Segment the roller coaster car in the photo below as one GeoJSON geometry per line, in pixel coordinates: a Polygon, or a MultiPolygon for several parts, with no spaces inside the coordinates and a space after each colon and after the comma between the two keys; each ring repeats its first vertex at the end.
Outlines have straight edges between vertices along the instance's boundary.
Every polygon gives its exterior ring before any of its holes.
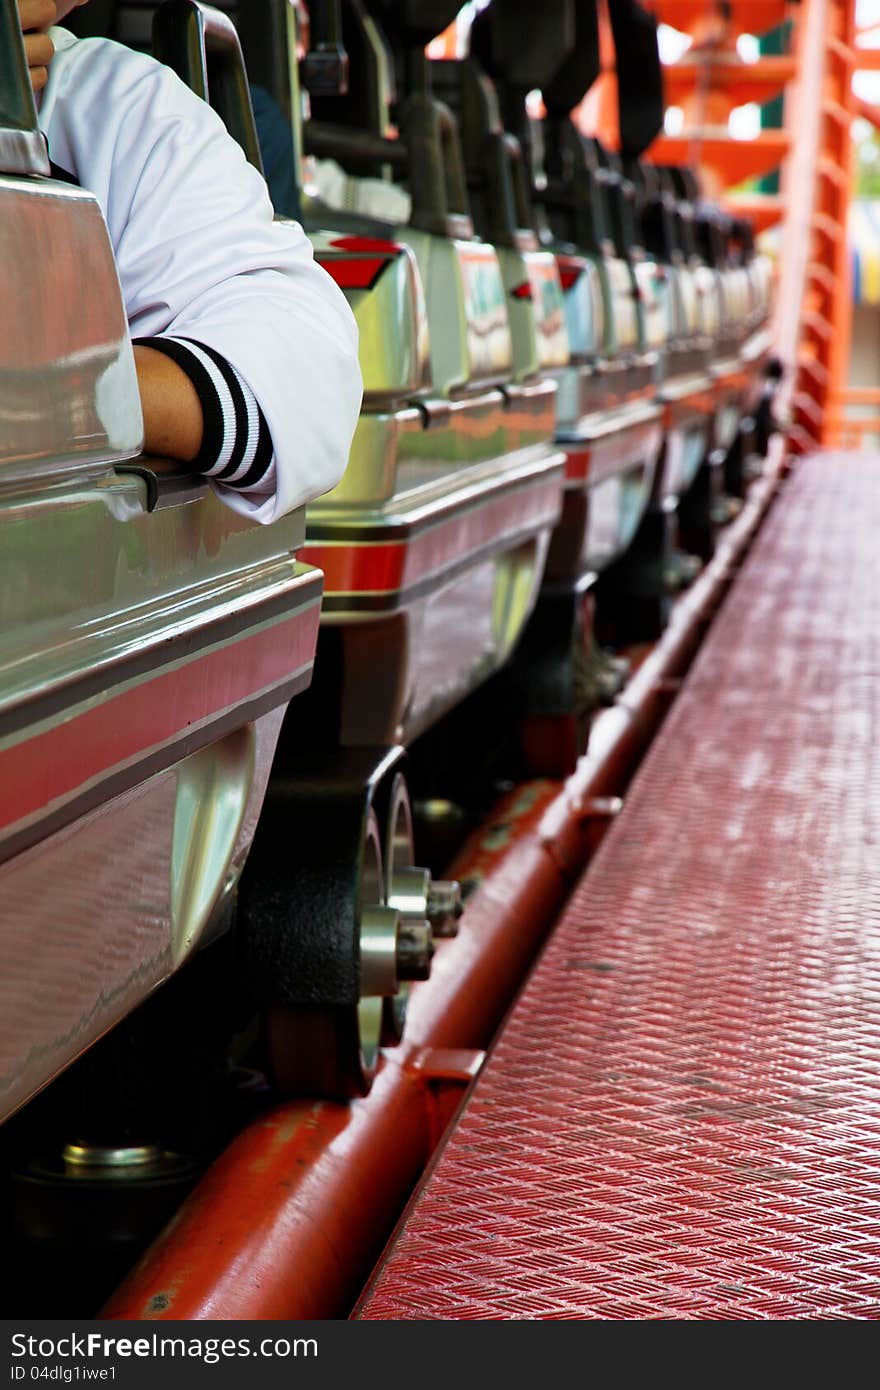
{"type": "Polygon", "coordinates": [[[215,499],[201,482],[141,456],[142,421],[135,369],[110,241],[98,204],[90,194],[52,178],[37,125],[14,3],[0,5],[0,84],[0,300],[4,308],[0,350],[0,515],[3,619],[0,633],[0,1118],[6,1117],[150,994],[228,922],[233,893],[252,840],[287,702],[310,680],[318,629],[322,576],[296,558],[306,527],[302,510],[269,528],[249,525],[215,499]]]}
{"type": "MultiPolygon", "coordinates": [[[[333,213],[306,198],[303,214],[320,262],[346,291],[360,326],[366,393],[350,465],[342,484],[309,512],[307,553],[327,574],[324,621],[338,633],[344,675],[340,691],[339,739],[343,745],[408,744],[507,660],[533,607],[550,533],[561,508],[561,457],[553,448],[555,385],[511,364],[511,319],[495,248],[474,239],[463,186],[456,174],[456,132],[416,69],[398,118],[400,139],[379,143],[379,154],[403,169],[414,201],[410,223],[399,227],[333,213]]],[[[380,22],[394,24],[393,39],[404,55],[414,53],[458,8],[447,3],[420,7],[416,18],[390,5],[345,4],[345,42],[352,70],[364,71],[386,59],[376,40],[380,22]]],[[[363,157],[363,133],[370,119],[352,95],[349,102],[316,95],[304,134],[306,150],[330,150],[354,170],[372,167],[363,157]]],[[[551,304],[531,334],[542,352],[554,349],[563,333],[561,297],[556,318],[551,304]]]]}
{"type": "Polygon", "coordinates": [[[693,175],[688,171],[688,194],[692,203],[694,236],[702,264],[699,273],[708,291],[714,288],[719,324],[712,364],[716,398],[714,448],[724,458],[725,488],[733,496],[742,496],[744,487],[743,456],[747,450],[763,456],[766,451],[766,429],[756,424],[756,416],[763,411],[773,393],[767,386],[777,380],[770,356],[769,318],[772,294],[772,274],[769,259],[756,251],[751,224],[735,218],[717,206],[701,198],[693,175]]]}
{"type": "Polygon", "coordinates": [[[652,357],[642,351],[636,286],[626,267],[609,267],[575,247],[540,239],[533,197],[533,160],[525,102],[527,90],[549,81],[567,55],[572,39],[568,0],[557,0],[551,13],[528,6],[494,5],[477,17],[471,32],[471,53],[462,59],[431,62],[432,79],[461,128],[466,180],[477,232],[498,249],[511,312],[515,374],[536,373],[559,383],[556,439],[566,452],[566,492],[561,522],[554,532],[540,601],[508,679],[508,699],[522,708],[525,767],[531,775],[565,775],[584,748],[591,713],[620,686],[620,671],[602,655],[594,641],[592,590],[597,573],[628,546],[648,502],[659,450],[661,412],[653,400],[652,357]]]}
{"type": "Polygon", "coordinates": [[[715,404],[711,366],[718,324],[717,308],[701,275],[692,234],[692,212],[677,181],[678,170],[660,171],[637,160],[629,160],[624,170],[624,178],[632,184],[637,234],[647,251],[647,259],[636,252],[635,269],[641,286],[654,277],[664,307],[668,336],[662,364],[660,395],[666,407],[667,425],[662,482],[663,497],[674,507],[688,493],[709,454],[712,443],[715,404]]]}
{"type": "MultiPolygon", "coordinates": [[[[494,249],[472,240],[466,210],[446,208],[446,189],[428,188],[405,229],[334,213],[304,196],[304,218],[320,262],[347,294],[360,328],[365,397],[348,470],[339,487],[308,509],[305,557],[327,576],[316,683],[299,720],[288,721],[242,894],[240,921],[251,989],[266,1008],[273,1076],[285,1091],[347,1095],[367,1087],[380,1043],[400,1035],[401,1010],[385,1001],[430,965],[433,930],[445,930],[456,910],[454,885],[434,884],[412,864],[412,826],[399,753],[507,660],[534,604],[550,534],[560,511],[564,460],[553,446],[555,383],[511,380],[510,327],[494,249]],[[404,893],[397,883],[406,867],[413,882],[404,893]],[[284,847],[294,842],[304,851],[293,860],[284,847]]],[[[214,101],[232,131],[249,122],[239,96],[247,82],[211,81],[211,63],[243,64],[230,20],[188,0],[170,0],[155,14],[155,53],[214,101]]],[[[428,160],[442,174],[437,109],[417,92],[399,142],[382,155],[428,160]]],[[[334,152],[358,160],[364,141],[340,120],[305,128],[306,146],[331,138],[334,152]]],[[[325,65],[310,64],[324,98],[314,105],[332,108],[325,65]]],[[[267,19],[289,25],[293,11],[267,7],[267,19]]]]}
{"type": "MultiPolygon", "coordinates": [[[[485,90],[487,75],[495,86],[505,125],[518,142],[522,158],[510,158],[519,226],[499,228],[498,200],[484,173],[488,196],[483,210],[494,235],[510,239],[537,231],[540,245],[554,252],[562,284],[570,352],[568,365],[558,370],[557,440],[566,450],[566,502],[562,520],[551,545],[547,576],[550,583],[570,582],[585,572],[599,572],[628,547],[647,505],[662,440],[662,409],[654,399],[653,368],[657,357],[644,349],[640,337],[640,307],[635,284],[625,262],[617,258],[606,222],[607,208],[585,148],[569,117],[598,73],[598,34],[584,19],[583,7],[556,0],[553,12],[514,0],[494,4],[475,18],[470,45],[483,74],[472,72],[460,103],[471,121],[482,111],[472,142],[472,165],[478,165],[480,124],[485,165],[491,97],[485,90]],[[529,115],[528,92],[541,89],[547,114],[544,123],[529,115]]],[[[479,169],[474,167],[471,177],[479,189],[479,169]]]]}
{"type": "Polygon", "coordinates": [[[749,290],[743,296],[747,303],[746,330],[741,351],[745,361],[751,366],[763,367],[768,360],[771,339],[769,321],[772,304],[773,273],[771,260],[756,248],[753,226],[745,219],[733,219],[731,228],[732,254],[738,263],[740,276],[745,280],[749,290]]]}
{"type": "Polygon", "coordinates": [[[746,403],[751,382],[748,366],[741,353],[741,347],[749,327],[750,308],[745,277],[730,259],[731,217],[717,206],[701,199],[695,185],[691,190],[692,225],[694,242],[700,261],[696,271],[707,325],[711,330],[713,342],[711,365],[715,398],[715,416],[713,448],[726,458],[734,446],[746,412],[746,403]]]}
{"type": "Polygon", "coordinates": [[[497,384],[509,370],[509,333],[500,278],[492,249],[456,239],[438,247],[435,237],[406,229],[408,245],[357,234],[313,233],[318,259],[348,294],[360,327],[367,391],[348,471],[341,485],[309,511],[307,557],[326,574],[325,624],[339,630],[343,665],[339,735],[344,745],[409,743],[506,661],[534,604],[551,528],[559,515],[562,459],[552,448],[553,392],[542,383],[514,383],[502,392],[497,384]],[[426,384],[428,336],[419,264],[427,270],[427,302],[435,306],[430,344],[439,343],[430,385],[426,384]],[[408,345],[406,371],[380,345],[408,345]],[[439,305],[443,304],[447,322],[440,326],[439,305]]]}

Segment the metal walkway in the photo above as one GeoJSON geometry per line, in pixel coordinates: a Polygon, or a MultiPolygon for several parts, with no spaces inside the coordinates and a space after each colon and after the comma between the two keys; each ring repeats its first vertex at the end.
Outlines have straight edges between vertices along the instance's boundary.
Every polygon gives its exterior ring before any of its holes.
{"type": "Polygon", "coordinates": [[[880,1315],[880,457],[818,455],[802,462],[780,496],[618,818],[539,960],[448,1140],[412,1203],[355,1315],[365,1318],[833,1318],[880,1315]]]}

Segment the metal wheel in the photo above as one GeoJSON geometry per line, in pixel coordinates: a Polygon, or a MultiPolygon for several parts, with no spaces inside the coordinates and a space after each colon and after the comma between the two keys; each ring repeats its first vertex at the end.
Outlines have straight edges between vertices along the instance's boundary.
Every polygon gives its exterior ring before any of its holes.
{"type": "Polygon", "coordinates": [[[461,895],[458,883],[434,881],[429,870],[415,866],[415,855],[412,810],[405,776],[399,771],[394,777],[388,794],[385,818],[385,892],[387,904],[400,914],[401,922],[398,957],[398,968],[401,984],[397,994],[386,1001],[384,1019],[384,1040],[389,1046],[401,1040],[404,1029],[409,990],[407,982],[427,979],[430,973],[435,937],[454,935],[461,910],[461,895]]]}
{"type": "MultiPolygon", "coordinates": [[[[418,870],[414,864],[415,857],[412,812],[406,781],[402,773],[396,773],[392,781],[385,818],[384,836],[385,894],[386,902],[397,909],[403,916],[417,922],[425,916],[427,898],[427,887],[430,877],[427,871],[418,870]]],[[[403,1036],[409,992],[409,985],[403,982],[395,995],[385,1000],[383,1014],[383,1043],[394,1046],[403,1036]]]]}
{"type": "Polygon", "coordinates": [[[266,1038],[272,1080],[279,1091],[286,1096],[314,1095],[346,1099],[369,1092],[383,1038],[384,992],[395,984],[397,917],[386,910],[380,829],[375,813],[371,809],[366,816],[359,870],[358,913],[361,935],[361,998],[357,1006],[322,1004],[273,1005],[266,1012],[266,1038]]]}
{"type": "Polygon", "coordinates": [[[322,765],[313,778],[279,779],[269,792],[240,890],[238,929],[249,991],[263,1018],[266,1069],[281,1095],[346,1098],[367,1093],[382,1045],[399,1040],[404,1004],[390,1004],[405,982],[428,977],[432,946],[432,922],[455,918],[447,900],[457,885],[431,885],[430,876],[412,866],[412,820],[405,780],[383,759],[355,751],[340,755],[336,767],[322,765]]]}

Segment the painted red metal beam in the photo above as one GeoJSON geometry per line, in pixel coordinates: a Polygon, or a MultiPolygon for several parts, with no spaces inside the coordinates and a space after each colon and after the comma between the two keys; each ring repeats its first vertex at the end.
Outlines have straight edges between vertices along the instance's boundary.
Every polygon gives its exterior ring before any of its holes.
{"type": "Polygon", "coordinates": [[[604,823],[660,722],[781,481],[780,454],[726,534],[712,562],[676,607],[669,628],[617,702],[596,720],[587,754],[565,786],[546,782],[526,784],[501,802],[484,830],[471,838],[454,864],[456,876],[480,882],[464,913],[458,938],[440,944],[431,980],[413,990],[405,1044],[387,1053],[370,1095],[349,1105],[306,1101],[281,1106],[242,1133],[210,1169],[177,1216],[105,1307],[102,1316],[111,1319],[297,1319],[345,1317],[446,1126],[539,946],[597,842],[604,823]]]}
{"type": "Polygon", "coordinates": [[[880,1175],[877,1096],[880,1067],[880,974],[876,831],[880,784],[875,718],[880,712],[880,688],[865,657],[876,641],[876,613],[867,598],[880,583],[880,456],[824,454],[804,461],[760,535],[596,861],[581,881],[513,1009],[453,1130],[397,1231],[354,1315],[374,1319],[875,1319],[880,1311],[880,1175]]]}

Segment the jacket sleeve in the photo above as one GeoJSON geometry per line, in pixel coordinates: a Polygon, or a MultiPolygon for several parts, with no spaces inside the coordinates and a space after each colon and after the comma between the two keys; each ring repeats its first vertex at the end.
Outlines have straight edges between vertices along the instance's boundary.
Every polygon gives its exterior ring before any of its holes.
{"type": "Polygon", "coordinates": [[[231,507],[261,522],[269,522],[336,485],[344,470],[361,400],[356,324],[344,297],[329,276],[315,263],[309,243],[298,223],[275,221],[266,186],[212,111],[166,67],[110,41],[91,38],[57,53],[41,107],[41,124],[49,141],[52,159],[96,195],[104,211],[115,252],[131,334],[137,338],[171,337],[192,341],[226,359],[254,395],[268,427],[275,455],[275,486],[272,495],[249,494],[213,483],[231,507]]]}

